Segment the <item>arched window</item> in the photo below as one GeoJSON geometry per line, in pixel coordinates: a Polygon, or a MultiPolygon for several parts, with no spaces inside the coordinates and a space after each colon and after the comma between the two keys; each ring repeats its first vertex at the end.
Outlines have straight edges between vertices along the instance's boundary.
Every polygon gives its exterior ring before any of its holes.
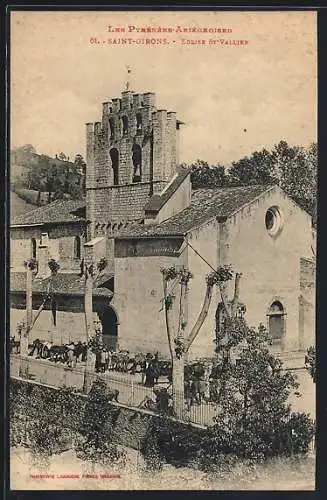
{"type": "Polygon", "coordinates": [[[141,147],[137,144],[134,144],[132,150],[133,173],[133,177],[132,181],[135,182],[140,182],[142,178],[142,151],[141,147]]]}
{"type": "Polygon", "coordinates": [[[36,239],[34,238],[32,238],[31,243],[31,257],[36,260],[37,252],[37,248],[36,239]]]}
{"type": "Polygon", "coordinates": [[[113,183],[114,185],[118,185],[119,183],[119,153],[117,149],[115,148],[114,148],[110,150],[110,156],[112,164],[113,174],[113,183]]]}
{"type": "Polygon", "coordinates": [[[126,135],[128,132],[128,117],[124,115],[123,117],[122,115],[122,123],[123,131],[123,135],[126,135]]]}
{"type": "Polygon", "coordinates": [[[115,137],[115,125],[114,118],[110,118],[109,121],[110,134],[110,138],[112,141],[115,137]]]}
{"type": "Polygon", "coordinates": [[[268,312],[268,324],[269,334],[273,342],[273,343],[281,341],[285,333],[285,312],[283,306],[280,301],[274,301],[271,305],[268,312]]]}
{"type": "Polygon", "coordinates": [[[80,259],[81,257],[81,238],[78,236],[76,236],[74,240],[74,258],[76,259],[80,259]]]}
{"type": "Polygon", "coordinates": [[[141,113],[137,113],[136,116],[136,127],[137,133],[141,132],[142,130],[142,115],[141,113]]]}

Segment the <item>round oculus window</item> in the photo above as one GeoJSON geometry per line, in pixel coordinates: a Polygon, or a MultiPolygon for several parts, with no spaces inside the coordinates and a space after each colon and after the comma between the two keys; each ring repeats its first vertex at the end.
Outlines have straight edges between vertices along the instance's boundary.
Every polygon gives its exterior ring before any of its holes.
{"type": "Polygon", "coordinates": [[[279,234],[281,231],[283,227],[283,217],[281,212],[279,208],[277,207],[270,207],[267,211],[265,217],[265,225],[268,232],[271,236],[275,236],[279,234]]]}

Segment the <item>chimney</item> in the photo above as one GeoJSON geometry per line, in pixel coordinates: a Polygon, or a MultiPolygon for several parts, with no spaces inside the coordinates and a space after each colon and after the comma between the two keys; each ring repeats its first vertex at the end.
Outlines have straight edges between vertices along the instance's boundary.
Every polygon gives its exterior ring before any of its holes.
{"type": "Polygon", "coordinates": [[[49,240],[48,233],[42,233],[41,235],[41,239],[39,247],[38,258],[38,277],[40,278],[44,278],[49,277],[51,273],[50,269],[48,265],[49,259],[49,240]]]}

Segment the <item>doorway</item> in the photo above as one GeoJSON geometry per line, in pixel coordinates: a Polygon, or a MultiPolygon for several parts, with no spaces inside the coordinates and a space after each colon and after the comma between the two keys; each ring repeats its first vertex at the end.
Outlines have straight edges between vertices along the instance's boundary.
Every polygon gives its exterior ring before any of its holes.
{"type": "Polygon", "coordinates": [[[113,307],[109,305],[110,306],[106,306],[104,310],[98,313],[100,321],[101,320],[103,341],[106,346],[115,352],[117,347],[118,327],[118,322],[117,315],[113,307]]]}

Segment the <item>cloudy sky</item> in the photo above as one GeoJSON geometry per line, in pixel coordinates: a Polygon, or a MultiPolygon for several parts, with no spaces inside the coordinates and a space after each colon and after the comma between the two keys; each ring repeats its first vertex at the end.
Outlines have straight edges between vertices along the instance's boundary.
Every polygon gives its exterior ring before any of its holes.
{"type": "Polygon", "coordinates": [[[181,161],[189,162],[199,158],[214,163],[228,163],[263,147],[269,147],[283,139],[292,144],[306,145],[316,140],[316,15],[312,12],[203,12],[143,12],[13,12],[11,22],[11,131],[13,148],[28,143],[33,145],[38,152],[53,155],[61,150],[73,158],[76,153],[85,154],[85,122],[101,120],[102,103],[120,95],[126,81],[126,64],[132,67],[132,89],[137,92],[156,91],[158,109],[176,110],[179,118],[187,124],[183,127],[180,153],[181,161]],[[128,29],[128,25],[143,26],[217,28],[232,29],[228,34],[210,33],[169,33],[107,33],[107,25],[128,29]],[[109,38],[168,38],[169,44],[153,46],[135,44],[121,46],[108,43],[109,38]],[[209,39],[248,40],[247,45],[208,45],[209,39]],[[182,44],[182,40],[205,40],[206,44],[182,44]],[[95,37],[102,43],[90,44],[90,37],[95,37]]]}

